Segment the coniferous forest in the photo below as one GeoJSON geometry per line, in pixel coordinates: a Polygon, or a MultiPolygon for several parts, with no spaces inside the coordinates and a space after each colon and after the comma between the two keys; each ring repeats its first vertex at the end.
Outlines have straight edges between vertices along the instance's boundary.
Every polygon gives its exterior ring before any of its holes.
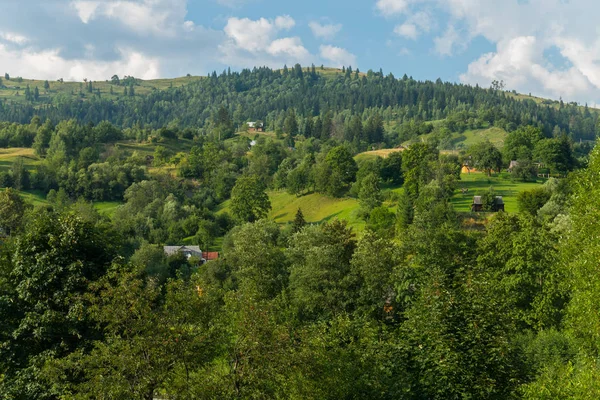
{"type": "Polygon", "coordinates": [[[0,150],[24,153],[0,167],[0,399],[592,399],[600,397],[600,276],[597,263],[600,256],[600,151],[595,145],[599,111],[585,106],[535,98],[501,90],[427,81],[347,68],[339,72],[298,65],[280,70],[264,68],[212,74],[188,85],[115,100],[97,94],[76,98],[33,96],[25,102],[0,101],[0,150]],[[276,195],[300,201],[316,194],[323,201],[355,203],[357,209],[312,221],[301,207],[284,223],[274,211],[276,195]],[[466,182],[473,173],[494,183],[501,179],[514,185],[516,210],[503,211],[492,183],[468,213],[457,208],[456,196],[472,200],[466,182]],[[456,141],[467,132],[493,128],[506,133],[502,143],[456,141]],[[197,255],[167,249],[184,246],[201,249],[197,255]],[[113,204],[109,213],[98,205],[113,204]],[[349,214],[361,224],[349,223],[349,214]]]}

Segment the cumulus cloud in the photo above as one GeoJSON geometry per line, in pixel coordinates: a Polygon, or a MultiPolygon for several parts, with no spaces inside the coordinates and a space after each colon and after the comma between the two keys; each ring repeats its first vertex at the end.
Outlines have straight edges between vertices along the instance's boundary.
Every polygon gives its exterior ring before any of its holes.
{"type": "Polygon", "coordinates": [[[26,36],[21,35],[17,33],[11,32],[0,32],[0,39],[4,39],[3,40],[14,44],[21,45],[25,44],[30,41],[29,40],[26,36]]]}
{"type": "Polygon", "coordinates": [[[420,34],[429,32],[434,25],[435,25],[433,21],[428,12],[421,11],[413,14],[401,25],[397,25],[394,29],[394,33],[400,36],[413,40],[417,39],[420,34]]]}
{"type": "Polygon", "coordinates": [[[356,66],[357,64],[356,56],[345,49],[338,47],[330,45],[320,45],[320,56],[325,60],[329,61],[330,65],[335,67],[350,66],[356,66]]]}
{"type": "Polygon", "coordinates": [[[168,35],[172,36],[177,33],[180,21],[184,18],[187,11],[187,0],[106,0],[102,1],[92,0],[75,0],[71,3],[84,25],[98,18],[105,18],[115,20],[137,33],[142,34],[168,35]]]}
{"type": "Polygon", "coordinates": [[[280,66],[285,63],[309,63],[313,58],[299,37],[277,37],[281,32],[288,31],[295,26],[295,20],[291,17],[286,15],[277,17],[273,20],[262,18],[255,20],[247,18],[229,18],[224,30],[228,39],[219,46],[222,62],[236,66],[261,65],[280,66]]]}
{"type": "Polygon", "coordinates": [[[207,73],[206,65],[215,64],[218,43],[222,42],[226,36],[224,32],[205,28],[186,18],[187,12],[187,0],[104,0],[100,1],[82,0],[21,0],[3,4],[3,11],[0,15],[0,38],[2,66],[5,71],[15,75],[45,79],[77,79],[84,77],[96,80],[107,79],[114,74],[153,78],[161,76],[179,76],[188,73],[207,73]]]}
{"type": "Polygon", "coordinates": [[[383,15],[388,16],[394,15],[396,14],[400,14],[406,11],[411,0],[378,0],[376,3],[376,7],[383,15]]]}
{"type": "Polygon", "coordinates": [[[393,28],[396,34],[412,40],[427,31],[414,21],[417,15],[435,7],[438,21],[431,19],[430,30],[433,34],[432,49],[436,54],[447,57],[462,53],[475,38],[483,38],[496,47],[494,51],[477,57],[460,77],[463,82],[488,86],[493,79],[503,79],[509,88],[555,98],[561,96],[575,100],[597,103],[600,98],[600,31],[596,27],[596,16],[600,10],[600,3],[594,0],[508,0],[503,2],[482,0],[378,0],[375,4],[380,14],[389,17],[405,18],[404,22],[393,28]],[[553,51],[562,59],[559,65],[554,65],[555,60],[548,57],[547,51],[553,51]],[[445,28],[437,29],[440,22],[445,24],[445,28]]]}
{"type": "Polygon", "coordinates": [[[160,68],[158,59],[149,58],[129,49],[119,49],[122,55],[119,61],[105,62],[94,60],[66,60],[60,56],[58,50],[45,50],[37,52],[30,49],[23,51],[14,51],[0,44],[0,57],[5,65],[9,65],[11,70],[16,71],[21,75],[28,77],[59,77],[68,80],[80,81],[86,78],[94,80],[103,80],[118,71],[145,79],[152,79],[160,77],[160,68]]]}
{"type": "Polygon", "coordinates": [[[342,24],[322,24],[316,21],[312,21],[308,24],[313,34],[317,38],[331,40],[340,32],[342,28],[342,24]]]}

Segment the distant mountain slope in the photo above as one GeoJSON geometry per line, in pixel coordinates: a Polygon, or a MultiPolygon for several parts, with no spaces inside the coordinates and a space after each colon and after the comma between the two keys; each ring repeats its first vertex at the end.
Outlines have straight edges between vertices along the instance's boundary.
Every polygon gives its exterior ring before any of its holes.
{"type": "Polygon", "coordinates": [[[179,78],[174,80],[137,81],[132,85],[119,86],[106,82],[93,82],[90,92],[89,83],[51,83],[47,95],[42,81],[22,81],[17,89],[12,80],[4,83],[6,87],[0,91],[0,120],[26,123],[35,115],[55,120],[74,118],[84,123],[97,123],[103,120],[125,127],[137,125],[155,127],[173,124],[183,127],[207,128],[219,108],[226,107],[236,127],[249,120],[263,120],[272,131],[281,125],[288,109],[294,109],[301,125],[306,117],[322,115],[333,119],[336,125],[347,123],[352,115],[358,115],[364,120],[376,113],[380,114],[389,125],[400,125],[409,121],[437,121],[451,118],[455,128],[462,130],[494,126],[510,131],[521,125],[528,124],[539,125],[547,135],[566,133],[575,139],[595,139],[598,111],[575,105],[544,101],[526,96],[440,81],[416,81],[405,76],[400,79],[377,72],[360,73],[356,71],[313,68],[296,68],[277,70],[258,68],[237,73],[225,72],[219,75],[215,73],[203,79],[196,77],[179,78]],[[27,84],[31,90],[38,85],[39,99],[24,100],[24,91],[27,84]]]}

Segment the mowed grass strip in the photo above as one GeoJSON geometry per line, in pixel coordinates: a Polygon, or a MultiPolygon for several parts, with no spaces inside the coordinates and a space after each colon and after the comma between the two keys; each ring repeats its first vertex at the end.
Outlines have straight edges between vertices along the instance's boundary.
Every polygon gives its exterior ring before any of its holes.
{"type": "Polygon", "coordinates": [[[32,148],[2,148],[0,151],[0,171],[6,171],[10,169],[12,165],[18,158],[22,158],[25,166],[30,171],[34,170],[37,165],[41,162],[41,159],[37,156],[32,148]]]}
{"type": "Polygon", "coordinates": [[[490,177],[483,173],[472,173],[468,174],[461,174],[461,179],[457,184],[457,188],[451,201],[455,210],[459,212],[470,212],[474,196],[482,195],[488,191],[490,187],[493,187],[496,196],[502,196],[505,204],[505,212],[518,212],[517,197],[520,192],[527,191],[541,186],[545,181],[545,179],[539,179],[534,182],[523,182],[515,180],[511,180],[509,174],[493,175],[490,177]],[[461,188],[469,189],[467,193],[462,194],[461,188]]]}
{"type": "Polygon", "coordinates": [[[390,148],[386,149],[382,149],[363,152],[358,154],[354,157],[356,161],[360,161],[370,159],[374,159],[378,157],[387,158],[391,154],[396,152],[400,152],[404,151],[404,148],[390,148]]]}

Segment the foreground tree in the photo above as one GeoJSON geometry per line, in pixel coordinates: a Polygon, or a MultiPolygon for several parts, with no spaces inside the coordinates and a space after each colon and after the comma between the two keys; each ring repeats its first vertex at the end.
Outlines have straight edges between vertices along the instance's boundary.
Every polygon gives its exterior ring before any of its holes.
{"type": "Polygon", "coordinates": [[[5,282],[0,287],[0,318],[3,322],[0,327],[0,374],[4,375],[0,382],[0,397],[18,399],[40,399],[53,398],[51,389],[43,379],[40,372],[46,361],[67,355],[86,346],[92,340],[99,337],[100,333],[87,314],[84,294],[90,290],[90,284],[98,280],[106,273],[115,255],[115,248],[111,242],[114,235],[73,215],[42,212],[34,216],[28,223],[28,230],[17,237],[6,249],[0,265],[0,282],[5,282]]]}
{"type": "Polygon", "coordinates": [[[0,193],[0,228],[5,234],[9,235],[18,229],[22,224],[23,217],[28,207],[24,200],[19,195],[16,191],[11,188],[8,188],[0,193]]]}

